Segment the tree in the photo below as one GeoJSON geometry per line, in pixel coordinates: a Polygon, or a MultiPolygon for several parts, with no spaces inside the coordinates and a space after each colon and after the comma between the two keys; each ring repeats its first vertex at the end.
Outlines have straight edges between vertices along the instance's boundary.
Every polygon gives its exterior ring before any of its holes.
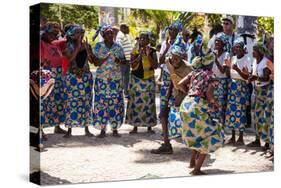
{"type": "Polygon", "coordinates": [[[257,18],[258,28],[258,35],[260,38],[264,36],[262,35],[270,36],[268,35],[273,35],[274,31],[274,18],[272,17],[259,17],[257,18]]]}
{"type": "Polygon", "coordinates": [[[66,24],[70,23],[74,23],[82,25],[87,29],[97,28],[98,24],[98,7],[92,6],[79,5],[59,4],[52,4],[42,3],[41,6],[41,16],[47,17],[48,21],[54,21],[59,23],[63,26],[66,24]]]}

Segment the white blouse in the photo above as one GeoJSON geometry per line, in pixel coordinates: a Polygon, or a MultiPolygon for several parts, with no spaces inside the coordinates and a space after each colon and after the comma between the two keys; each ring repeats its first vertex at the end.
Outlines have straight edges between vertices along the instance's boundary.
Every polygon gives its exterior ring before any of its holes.
{"type": "MultiPolygon", "coordinates": [[[[236,64],[241,71],[244,67],[247,68],[249,73],[251,73],[252,69],[252,64],[251,59],[248,55],[244,55],[242,58],[238,59],[237,56],[233,56],[231,60],[231,65],[232,65],[236,64]]],[[[231,67],[230,74],[232,79],[237,79],[241,80],[246,81],[245,79],[241,77],[239,73],[235,70],[234,71],[231,67]]]]}

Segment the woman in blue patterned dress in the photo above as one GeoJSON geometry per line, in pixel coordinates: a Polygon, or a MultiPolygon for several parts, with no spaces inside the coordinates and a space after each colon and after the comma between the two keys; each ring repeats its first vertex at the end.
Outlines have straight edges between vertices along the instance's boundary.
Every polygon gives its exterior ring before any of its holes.
{"type": "Polygon", "coordinates": [[[253,73],[248,80],[254,82],[255,102],[253,107],[254,115],[254,124],[256,131],[256,140],[250,143],[248,146],[253,147],[260,147],[261,145],[260,138],[265,142],[264,148],[265,150],[269,149],[269,130],[271,122],[271,116],[273,104],[273,93],[272,95],[273,88],[273,84],[271,83],[270,76],[271,72],[268,66],[269,59],[265,55],[265,49],[263,43],[256,43],[253,47],[253,56],[255,59],[253,65],[253,73]]]}
{"type": "Polygon", "coordinates": [[[205,173],[200,170],[205,159],[207,154],[216,150],[223,145],[223,134],[222,129],[219,123],[215,123],[212,118],[211,113],[218,109],[218,104],[213,95],[214,90],[217,86],[217,82],[213,76],[210,66],[206,66],[212,61],[203,61],[201,57],[195,57],[192,62],[193,71],[180,81],[179,86],[181,90],[187,94],[182,103],[179,110],[182,122],[182,138],[184,142],[192,151],[192,156],[190,162],[190,168],[195,168],[191,172],[192,175],[200,175],[205,173]]]}
{"type": "Polygon", "coordinates": [[[153,134],[154,132],[152,129],[153,126],[156,126],[157,122],[156,114],[155,93],[155,86],[154,69],[157,68],[157,62],[156,51],[149,47],[149,32],[142,32],[139,37],[139,42],[137,46],[135,46],[132,52],[131,61],[132,70],[131,75],[129,88],[129,95],[127,109],[126,118],[126,122],[134,127],[130,134],[134,134],[138,132],[138,127],[147,127],[147,132],[153,134]]]}
{"type": "Polygon", "coordinates": [[[87,53],[88,44],[83,42],[82,41],[84,35],[84,31],[81,27],[77,25],[73,25],[67,30],[66,35],[67,39],[66,46],[64,52],[70,63],[66,75],[64,79],[64,86],[65,84],[64,92],[65,106],[64,110],[66,117],[65,121],[65,125],[68,129],[68,131],[64,137],[67,138],[71,137],[72,128],[77,127],[81,127],[85,128],[85,132],[86,136],[91,137],[94,135],[90,133],[88,126],[90,126],[93,124],[92,101],[93,96],[92,92],[93,82],[92,74],[89,69],[87,53]]]}
{"type": "Polygon", "coordinates": [[[122,89],[120,64],[125,62],[125,57],[124,52],[122,48],[119,44],[115,43],[113,39],[113,31],[111,25],[104,25],[101,30],[101,34],[104,39],[104,41],[97,43],[93,50],[93,60],[94,64],[98,67],[96,71],[96,76],[94,89],[95,93],[94,102],[94,127],[102,131],[101,132],[98,138],[104,138],[106,135],[106,128],[109,123],[113,131],[113,137],[121,137],[118,133],[117,129],[122,125],[124,116],[124,103],[122,89]]]}
{"type": "Polygon", "coordinates": [[[191,65],[187,62],[184,60],[186,55],[186,47],[184,43],[174,43],[171,49],[171,54],[172,54],[171,58],[167,59],[166,63],[169,71],[172,83],[170,86],[169,90],[171,91],[171,95],[169,99],[169,107],[170,111],[169,112],[168,125],[169,139],[178,138],[176,137],[181,137],[182,133],[182,122],[180,117],[179,108],[180,105],[182,101],[185,96],[185,94],[179,90],[178,83],[179,85],[179,81],[189,74],[192,70],[191,65]]]}
{"type": "Polygon", "coordinates": [[[159,61],[163,66],[162,80],[163,84],[161,85],[160,92],[160,111],[159,118],[162,126],[163,136],[164,143],[157,149],[155,149],[151,150],[151,153],[156,154],[171,154],[173,153],[173,149],[168,137],[168,120],[169,112],[170,110],[168,106],[169,96],[169,90],[171,83],[171,81],[168,69],[165,63],[166,63],[166,59],[171,56],[171,47],[174,43],[175,42],[178,35],[182,30],[183,26],[181,22],[177,20],[169,26],[169,36],[166,41],[163,42],[161,46],[160,53],[160,57],[159,61]]]}
{"type": "Polygon", "coordinates": [[[250,57],[246,53],[246,49],[244,41],[242,38],[239,38],[234,41],[234,51],[236,55],[231,58],[231,63],[226,62],[227,66],[231,69],[227,73],[231,80],[228,86],[228,92],[226,112],[226,116],[225,125],[229,127],[232,131],[232,136],[228,142],[228,144],[244,145],[243,132],[244,134],[245,127],[247,123],[247,107],[250,97],[250,93],[247,80],[248,76],[251,71],[251,65],[252,65],[250,57]],[[235,135],[235,129],[239,129],[239,137],[236,142],[235,135]]]}
{"type": "Polygon", "coordinates": [[[64,103],[63,94],[62,66],[62,61],[63,57],[62,53],[59,48],[55,45],[53,43],[57,38],[60,31],[59,24],[57,23],[48,23],[45,30],[42,32],[40,46],[40,66],[51,71],[52,72],[52,76],[55,80],[54,88],[50,95],[45,99],[40,101],[40,123],[42,128],[51,127],[55,127],[54,132],[56,133],[63,134],[66,132],[58,126],[63,123],[65,119],[63,108],[64,103]]]}
{"type": "Polygon", "coordinates": [[[214,92],[214,96],[218,102],[219,104],[219,109],[217,114],[214,114],[215,118],[218,119],[223,126],[224,128],[225,120],[225,113],[227,102],[227,90],[229,79],[228,77],[227,79],[226,71],[227,67],[223,66],[225,61],[231,58],[227,51],[226,46],[227,40],[224,33],[220,33],[216,35],[215,40],[215,49],[214,47],[215,58],[214,63],[212,68],[212,72],[219,82],[217,87],[214,92]]]}

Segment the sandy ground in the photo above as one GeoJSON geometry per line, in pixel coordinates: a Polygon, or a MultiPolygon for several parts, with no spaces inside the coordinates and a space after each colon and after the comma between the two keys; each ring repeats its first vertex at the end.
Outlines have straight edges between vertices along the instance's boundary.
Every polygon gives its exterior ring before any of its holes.
{"type": "MultiPolygon", "coordinates": [[[[149,150],[159,148],[161,141],[161,127],[159,123],[154,129],[157,133],[153,135],[146,134],[146,129],[140,129],[139,135],[129,135],[128,132],[133,128],[128,125],[123,125],[119,131],[122,136],[121,138],[113,138],[109,129],[107,137],[102,139],[95,137],[89,138],[84,136],[84,131],[81,127],[73,130],[73,137],[68,139],[62,138],[63,135],[53,134],[53,128],[44,129],[48,136],[48,140],[45,144],[47,151],[42,153],[40,157],[40,164],[36,162],[39,160],[38,153],[31,147],[31,157],[33,157],[31,170],[31,174],[41,168],[41,184],[50,184],[79,183],[123,180],[129,180],[153,178],[160,178],[186,176],[190,176],[189,172],[192,170],[188,168],[188,163],[192,152],[182,143],[180,139],[172,140],[174,154],[170,155],[159,155],[151,154],[149,150]]],[[[273,171],[273,163],[266,158],[266,154],[259,148],[248,148],[245,146],[236,147],[232,146],[224,146],[224,147],[209,155],[203,166],[202,170],[210,175],[217,174],[227,174],[257,172],[273,171]]],[[[245,136],[245,142],[246,144],[254,140],[254,134],[252,129],[246,131],[245,136]]],[[[90,131],[98,136],[98,131],[91,127],[90,131]]],[[[159,112],[159,98],[157,98],[157,108],[159,112]]],[[[230,138],[229,133],[226,138],[230,138]]]]}

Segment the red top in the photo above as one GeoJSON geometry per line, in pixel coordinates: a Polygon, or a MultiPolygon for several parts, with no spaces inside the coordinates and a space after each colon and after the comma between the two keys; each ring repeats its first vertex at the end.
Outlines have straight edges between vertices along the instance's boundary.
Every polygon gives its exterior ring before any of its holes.
{"type": "Polygon", "coordinates": [[[50,44],[41,40],[40,47],[40,56],[41,62],[48,61],[49,61],[52,68],[56,68],[57,67],[62,66],[62,53],[60,49],[55,45],[54,44],[50,44]]]}

